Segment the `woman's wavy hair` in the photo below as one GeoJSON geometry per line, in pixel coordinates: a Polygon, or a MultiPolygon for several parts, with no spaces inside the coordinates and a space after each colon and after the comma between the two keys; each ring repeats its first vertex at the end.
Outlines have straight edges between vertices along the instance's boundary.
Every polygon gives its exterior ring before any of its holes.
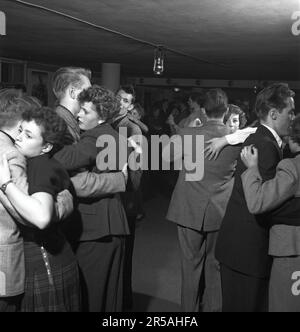
{"type": "Polygon", "coordinates": [[[106,88],[98,85],[94,85],[84,90],[78,96],[78,101],[82,104],[86,102],[90,102],[94,104],[96,108],[96,112],[97,112],[101,120],[108,121],[112,119],[119,113],[120,107],[120,103],[118,99],[113,92],[106,88]]]}
{"type": "Polygon", "coordinates": [[[246,126],[247,120],[245,112],[238,106],[233,104],[229,104],[228,106],[228,110],[224,117],[224,123],[225,125],[228,119],[229,119],[232,114],[236,114],[239,115],[239,129],[243,129],[246,126]]]}
{"type": "Polygon", "coordinates": [[[28,122],[33,121],[41,128],[42,136],[44,143],[49,143],[53,145],[53,148],[50,153],[52,155],[61,149],[64,145],[65,139],[67,132],[67,126],[64,120],[52,109],[48,107],[41,107],[39,108],[32,108],[25,111],[22,115],[22,120],[28,122]]]}

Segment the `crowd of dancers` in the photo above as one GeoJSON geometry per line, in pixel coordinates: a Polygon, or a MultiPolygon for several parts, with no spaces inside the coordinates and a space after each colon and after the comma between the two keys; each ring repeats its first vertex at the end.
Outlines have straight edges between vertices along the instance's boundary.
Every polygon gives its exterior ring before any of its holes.
{"type": "MultiPolygon", "coordinates": [[[[60,311],[119,312],[132,309],[133,304],[131,278],[136,219],[142,214],[141,181],[143,170],[138,167],[128,167],[128,160],[119,161],[121,128],[125,128],[128,152],[137,163],[143,154],[138,136],[161,129],[154,111],[151,124],[147,126],[141,120],[143,109],[135,100],[135,92],[131,86],[122,86],[116,94],[101,86],[91,84],[91,71],[82,68],[64,67],[56,71],[53,78],[53,91],[57,99],[55,109],[42,106],[39,100],[16,89],[0,89],[0,311],[60,311]],[[103,167],[99,155],[106,147],[99,144],[99,138],[110,136],[115,143],[113,167],[103,167]]],[[[172,143],[178,153],[169,156],[170,160],[194,160],[195,154],[205,154],[203,179],[192,181],[185,180],[191,168],[185,167],[180,171],[166,218],[177,225],[181,256],[181,306],[183,312],[219,311],[300,311],[298,283],[300,252],[299,218],[300,134],[300,118],[295,117],[294,93],[285,83],[275,83],[258,93],[255,108],[258,120],[247,127],[245,114],[237,105],[229,104],[226,93],[220,89],[209,89],[201,101],[195,94],[189,97],[191,112],[177,122],[172,112],[166,119],[171,134],[176,134],[178,138],[203,136],[206,143],[204,152],[192,148],[176,149],[176,139],[172,143]]],[[[163,145],[162,156],[171,149],[163,145]]]]}

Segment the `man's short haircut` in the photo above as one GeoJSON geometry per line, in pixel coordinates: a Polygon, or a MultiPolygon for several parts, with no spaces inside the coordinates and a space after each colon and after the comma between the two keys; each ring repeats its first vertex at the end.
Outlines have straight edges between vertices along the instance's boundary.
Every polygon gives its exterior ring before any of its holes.
{"type": "Polygon", "coordinates": [[[216,108],[216,106],[223,105],[226,107],[228,106],[228,98],[226,94],[222,89],[217,88],[215,89],[211,89],[206,93],[205,97],[204,106],[206,113],[209,113],[211,109],[212,110],[216,108]]]}
{"type": "Polygon", "coordinates": [[[276,109],[280,112],[287,107],[287,99],[290,97],[294,97],[295,93],[289,88],[288,84],[284,83],[274,83],[261,91],[258,95],[256,101],[255,107],[255,111],[259,119],[265,120],[268,114],[271,109],[276,109]]]}
{"type": "Polygon", "coordinates": [[[35,106],[30,100],[28,96],[23,96],[22,90],[16,89],[4,89],[0,91],[0,128],[10,128],[16,125],[16,123],[22,119],[23,112],[35,106]]]}
{"type": "Polygon", "coordinates": [[[84,90],[79,94],[78,99],[81,105],[86,102],[90,102],[94,104],[96,108],[96,111],[101,119],[107,121],[111,120],[114,117],[119,113],[120,103],[118,99],[114,93],[108,89],[104,87],[96,85],[94,85],[84,90]]]}
{"type": "Polygon", "coordinates": [[[207,111],[206,112],[207,117],[210,118],[215,118],[219,119],[223,117],[226,113],[228,108],[223,104],[221,104],[216,106],[212,108],[211,108],[207,111]]]}
{"type": "Polygon", "coordinates": [[[299,145],[300,145],[300,114],[298,114],[293,121],[291,127],[290,132],[290,136],[291,140],[299,145]]]}
{"type": "Polygon", "coordinates": [[[118,92],[123,91],[128,94],[132,95],[132,105],[135,101],[136,96],[134,88],[132,85],[123,85],[125,86],[120,86],[119,90],[118,91],[118,92]]]}
{"type": "Polygon", "coordinates": [[[17,89],[10,88],[0,89],[0,112],[2,113],[7,107],[10,104],[17,98],[19,98],[23,96],[23,92],[21,90],[17,89]]]}
{"type": "Polygon", "coordinates": [[[73,67],[62,67],[55,72],[52,80],[52,84],[53,92],[57,99],[61,99],[64,95],[69,85],[72,85],[79,88],[82,84],[82,76],[84,76],[91,80],[91,72],[89,69],[73,67]]]}
{"type": "Polygon", "coordinates": [[[229,104],[228,110],[225,115],[224,118],[224,123],[225,125],[227,121],[233,113],[239,116],[239,129],[243,129],[245,126],[247,122],[247,119],[244,111],[238,106],[233,104],[229,104]]]}

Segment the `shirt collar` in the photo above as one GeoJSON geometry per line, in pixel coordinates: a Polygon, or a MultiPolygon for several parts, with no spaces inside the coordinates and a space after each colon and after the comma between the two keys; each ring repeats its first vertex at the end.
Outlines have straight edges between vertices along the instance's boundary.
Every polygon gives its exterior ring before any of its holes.
{"type": "Polygon", "coordinates": [[[116,119],[120,119],[126,117],[128,114],[128,112],[124,113],[126,114],[119,114],[114,118],[116,119]]]}
{"type": "Polygon", "coordinates": [[[207,122],[210,123],[220,124],[224,125],[223,119],[209,119],[208,117],[207,122]]]}
{"type": "Polygon", "coordinates": [[[283,141],[282,140],[274,129],[265,124],[261,124],[264,126],[272,133],[278,144],[279,148],[281,148],[283,143],[283,141]]]}
{"type": "Polygon", "coordinates": [[[58,106],[59,106],[67,111],[68,111],[68,112],[77,122],[77,119],[75,115],[67,108],[61,104],[58,104],[58,106]]]}

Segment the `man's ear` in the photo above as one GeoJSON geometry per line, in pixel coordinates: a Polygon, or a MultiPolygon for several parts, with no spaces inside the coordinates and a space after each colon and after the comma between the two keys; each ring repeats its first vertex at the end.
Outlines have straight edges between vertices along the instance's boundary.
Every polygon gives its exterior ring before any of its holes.
{"type": "Polygon", "coordinates": [[[278,110],[277,110],[274,108],[270,110],[269,113],[270,116],[272,120],[276,120],[278,115],[278,110]]]}
{"type": "Polygon", "coordinates": [[[76,91],[75,87],[71,86],[69,88],[69,94],[72,99],[77,99],[76,91]]]}
{"type": "Polygon", "coordinates": [[[46,143],[43,149],[42,150],[43,153],[45,154],[50,152],[53,148],[53,144],[49,143],[46,143]]]}

